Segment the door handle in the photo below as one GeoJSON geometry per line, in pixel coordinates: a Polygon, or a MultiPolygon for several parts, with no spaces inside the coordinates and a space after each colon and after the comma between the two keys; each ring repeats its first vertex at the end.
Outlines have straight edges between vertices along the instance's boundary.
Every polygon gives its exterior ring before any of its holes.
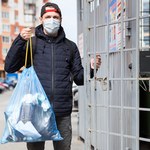
{"type": "Polygon", "coordinates": [[[107,86],[108,88],[107,84],[109,83],[109,90],[111,90],[111,81],[110,80],[108,81],[107,77],[102,77],[104,78],[98,77],[96,77],[96,80],[100,82],[101,86],[103,91],[107,91],[107,86]]]}

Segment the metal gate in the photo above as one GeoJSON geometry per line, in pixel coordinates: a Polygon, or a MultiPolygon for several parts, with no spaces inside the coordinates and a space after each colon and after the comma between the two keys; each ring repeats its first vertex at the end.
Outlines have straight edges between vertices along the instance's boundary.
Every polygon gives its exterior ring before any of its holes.
{"type": "Polygon", "coordinates": [[[149,25],[150,19],[150,1],[148,0],[80,0],[79,5],[83,12],[82,20],[83,24],[83,28],[79,27],[80,31],[79,36],[83,35],[83,53],[84,75],[85,79],[84,86],[80,87],[79,96],[79,135],[85,140],[85,150],[150,150],[150,106],[148,100],[150,101],[150,66],[145,62],[150,62],[150,52],[150,43],[149,34],[150,29],[149,25]],[[94,69],[94,78],[90,78],[90,61],[93,56],[95,60],[97,54],[101,54],[102,63],[101,67],[98,71],[94,69]]]}

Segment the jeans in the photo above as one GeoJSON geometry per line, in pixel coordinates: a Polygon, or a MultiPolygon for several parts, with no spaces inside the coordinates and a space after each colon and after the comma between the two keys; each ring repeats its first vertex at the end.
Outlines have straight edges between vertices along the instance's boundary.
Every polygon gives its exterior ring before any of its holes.
{"type": "MultiPolygon", "coordinates": [[[[72,134],[71,117],[72,116],[67,116],[65,117],[56,117],[56,121],[58,129],[59,130],[61,135],[63,138],[63,140],[59,141],[53,141],[53,144],[54,150],[71,150],[71,146],[72,134]]],[[[27,149],[30,150],[44,150],[45,146],[45,142],[30,142],[28,143],[27,144],[27,149]]]]}

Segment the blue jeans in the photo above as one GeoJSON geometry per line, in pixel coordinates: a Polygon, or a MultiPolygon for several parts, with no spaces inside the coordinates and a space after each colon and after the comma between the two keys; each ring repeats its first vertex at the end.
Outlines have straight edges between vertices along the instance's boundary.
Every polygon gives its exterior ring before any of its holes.
{"type": "MultiPolygon", "coordinates": [[[[62,117],[56,117],[56,121],[58,129],[60,132],[60,133],[63,138],[63,140],[59,141],[53,141],[53,144],[54,150],[71,150],[71,146],[72,134],[71,117],[71,114],[70,116],[62,117]]],[[[27,144],[27,149],[30,150],[44,150],[45,146],[45,142],[30,142],[28,143],[27,144]]]]}

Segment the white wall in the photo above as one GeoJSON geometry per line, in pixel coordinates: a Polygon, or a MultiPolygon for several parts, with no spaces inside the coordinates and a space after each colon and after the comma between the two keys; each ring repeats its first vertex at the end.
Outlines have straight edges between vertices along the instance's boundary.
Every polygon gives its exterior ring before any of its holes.
{"type": "Polygon", "coordinates": [[[76,44],[77,42],[77,4],[76,0],[50,0],[54,3],[58,4],[59,8],[60,7],[62,14],[62,25],[65,31],[66,35],[66,37],[75,42],[76,44]]]}

